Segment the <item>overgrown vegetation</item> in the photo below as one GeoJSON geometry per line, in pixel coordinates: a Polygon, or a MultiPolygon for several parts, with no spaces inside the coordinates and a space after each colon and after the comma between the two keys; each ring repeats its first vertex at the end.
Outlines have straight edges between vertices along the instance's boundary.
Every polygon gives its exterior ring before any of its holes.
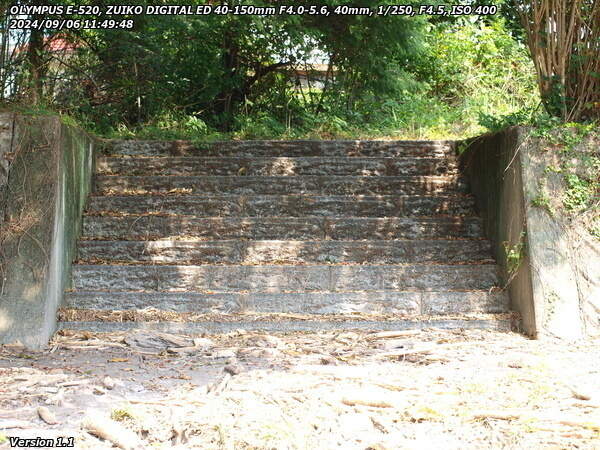
{"type": "MultiPolygon", "coordinates": [[[[337,137],[462,138],[520,123],[545,127],[544,123],[596,121],[600,114],[599,3],[591,0],[500,0],[496,16],[359,16],[279,15],[135,16],[134,30],[97,30],[8,32],[9,16],[6,3],[0,6],[0,102],[33,105],[71,116],[84,126],[107,137],[180,138],[202,141],[227,138],[333,138],[337,137]]],[[[349,2],[329,0],[322,3],[332,8],[349,2]]],[[[376,9],[380,2],[369,0],[361,5],[376,9]]],[[[75,4],[72,0],[55,0],[47,4],[75,4]]],[[[268,1],[251,1],[254,6],[274,5],[268,1]]],[[[34,5],[34,0],[19,0],[13,4],[34,5]]],[[[461,0],[461,4],[480,4],[480,0],[461,0]]],[[[89,0],[84,4],[103,5],[101,0],[89,0]]],[[[188,0],[189,5],[204,4],[197,0],[188,0]]]]}
{"type": "Polygon", "coordinates": [[[560,124],[558,118],[538,123],[536,128],[532,129],[532,136],[539,139],[545,146],[545,151],[550,153],[555,162],[547,166],[538,188],[538,194],[532,201],[533,206],[544,208],[553,216],[558,210],[564,211],[568,217],[581,221],[593,237],[600,238],[600,174],[600,153],[598,149],[600,141],[600,134],[595,123],[584,124],[578,123],[560,124]],[[560,184],[562,193],[561,197],[553,198],[548,194],[547,185],[551,179],[560,184]]]}
{"type": "MultiPolygon", "coordinates": [[[[535,109],[540,103],[535,87],[535,71],[508,2],[499,2],[506,12],[493,16],[438,17],[285,16],[137,16],[134,31],[94,30],[54,33],[12,34],[13,52],[9,52],[4,38],[6,67],[1,78],[8,101],[40,105],[74,117],[86,127],[106,136],[208,140],[212,138],[389,137],[423,138],[454,137],[478,134],[498,116],[508,116],[535,109]]],[[[367,1],[363,5],[376,8],[378,1],[367,1]]],[[[333,7],[344,2],[331,0],[325,3],[333,7]]],[[[270,2],[251,2],[263,6],[270,2]]]]}

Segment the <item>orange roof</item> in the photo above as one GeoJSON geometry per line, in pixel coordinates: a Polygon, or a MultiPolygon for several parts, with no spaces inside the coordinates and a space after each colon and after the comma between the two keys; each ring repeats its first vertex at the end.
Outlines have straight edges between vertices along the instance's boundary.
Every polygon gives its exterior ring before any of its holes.
{"type": "Polygon", "coordinates": [[[46,39],[45,44],[46,49],[51,52],[65,51],[70,52],[75,51],[80,45],[74,42],[71,42],[64,38],[59,35],[54,36],[46,39]]]}
{"type": "MultiPolygon", "coordinates": [[[[78,48],[82,45],[72,41],[71,41],[60,35],[55,35],[44,39],[44,46],[45,50],[52,53],[59,52],[68,52],[66,53],[74,52],[78,48]]],[[[27,44],[19,46],[16,50],[16,54],[18,54],[27,51],[28,45],[27,44]]]]}

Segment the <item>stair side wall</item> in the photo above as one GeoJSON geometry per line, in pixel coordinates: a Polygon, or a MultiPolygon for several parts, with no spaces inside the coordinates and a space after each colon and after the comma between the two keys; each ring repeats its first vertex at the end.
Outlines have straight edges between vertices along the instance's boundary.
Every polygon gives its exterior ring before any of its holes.
{"type": "Polygon", "coordinates": [[[523,130],[514,127],[499,133],[481,136],[471,140],[456,143],[459,154],[461,169],[468,179],[475,198],[479,215],[483,217],[485,234],[492,242],[494,255],[501,272],[501,278],[504,286],[508,289],[511,300],[511,308],[521,314],[521,325],[524,332],[531,336],[536,336],[537,332],[533,291],[529,256],[526,250],[517,270],[507,259],[506,247],[517,249],[520,244],[524,243],[527,228],[526,223],[521,161],[518,152],[519,147],[523,140],[523,130]]]}
{"type": "Polygon", "coordinates": [[[457,144],[462,167],[470,182],[480,214],[484,219],[487,237],[492,240],[495,254],[510,295],[513,309],[521,313],[523,331],[535,338],[557,338],[570,340],[600,336],[600,242],[588,235],[562,211],[548,211],[536,204],[544,179],[553,177],[548,187],[552,201],[560,202],[565,189],[559,181],[560,175],[547,175],[547,168],[555,164],[553,152],[543,151],[541,141],[528,137],[529,129],[522,127],[512,127],[495,134],[487,135],[457,144]],[[521,257],[510,260],[508,253],[512,248],[514,255],[521,253],[521,257]],[[511,271],[518,264],[518,269],[511,271]]]}
{"type": "Polygon", "coordinates": [[[80,234],[83,210],[92,186],[96,141],[82,130],[64,124],[55,116],[29,116],[4,112],[0,117],[0,142],[3,148],[0,153],[9,164],[4,184],[0,189],[0,313],[0,344],[20,343],[32,348],[44,347],[56,328],[56,311],[63,301],[64,291],[70,287],[71,264],[75,256],[77,239],[80,234]]]}

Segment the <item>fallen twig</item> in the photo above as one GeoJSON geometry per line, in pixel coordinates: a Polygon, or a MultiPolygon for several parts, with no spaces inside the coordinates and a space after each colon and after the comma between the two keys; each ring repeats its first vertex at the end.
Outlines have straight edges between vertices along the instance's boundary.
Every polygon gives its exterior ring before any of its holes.
{"type": "Polygon", "coordinates": [[[428,355],[432,353],[432,347],[426,347],[428,348],[406,349],[400,349],[393,351],[383,353],[375,356],[384,358],[387,357],[401,357],[411,355],[419,354],[424,355],[428,355]]]}
{"type": "Polygon", "coordinates": [[[493,419],[502,420],[516,420],[521,418],[524,416],[525,412],[521,410],[489,410],[483,411],[473,414],[473,420],[493,419]]]}
{"type": "Polygon", "coordinates": [[[416,335],[421,333],[421,329],[417,329],[413,330],[389,331],[380,332],[367,336],[367,339],[371,340],[382,339],[410,336],[416,335]]]}
{"type": "Polygon", "coordinates": [[[181,402],[177,400],[173,399],[158,400],[154,401],[149,401],[128,399],[127,402],[133,404],[151,405],[162,406],[174,406],[183,407],[192,405],[197,406],[205,406],[205,403],[197,401],[189,400],[184,401],[186,402],[181,402]]]}
{"type": "Polygon", "coordinates": [[[375,399],[373,400],[367,399],[349,398],[345,397],[342,399],[342,403],[348,406],[364,406],[380,408],[391,408],[393,405],[383,400],[379,400],[375,399]]]}
{"type": "Polygon", "coordinates": [[[45,422],[50,425],[54,425],[59,423],[54,414],[47,408],[43,406],[41,406],[37,408],[37,412],[40,418],[45,422]]]}
{"type": "Polygon", "coordinates": [[[124,450],[133,450],[141,447],[141,443],[136,434],[112,420],[104,417],[97,413],[88,413],[82,423],[82,427],[91,434],[103,439],[110,441],[114,445],[124,450]]]}
{"type": "Polygon", "coordinates": [[[232,376],[230,373],[225,373],[221,379],[217,382],[214,383],[207,388],[207,393],[217,394],[223,392],[226,388],[232,376]]]}
{"type": "Polygon", "coordinates": [[[91,381],[87,380],[73,380],[71,381],[67,381],[60,383],[57,384],[58,387],[70,387],[82,385],[87,384],[91,381]]]}

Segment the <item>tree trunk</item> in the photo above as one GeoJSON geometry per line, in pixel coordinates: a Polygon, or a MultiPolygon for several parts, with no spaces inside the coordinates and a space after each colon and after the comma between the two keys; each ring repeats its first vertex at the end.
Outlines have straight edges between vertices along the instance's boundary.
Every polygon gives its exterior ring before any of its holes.
{"type": "Polygon", "coordinates": [[[225,81],[224,85],[225,87],[216,97],[216,101],[214,109],[215,114],[221,118],[221,127],[223,131],[230,131],[232,124],[232,117],[233,107],[237,101],[239,101],[240,94],[236,92],[236,79],[239,69],[238,50],[235,38],[230,32],[226,32],[223,41],[223,53],[222,58],[223,70],[225,81]]]}
{"type": "MultiPolygon", "coordinates": [[[[29,94],[30,100],[34,105],[38,105],[43,97],[43,91],[44,65],[43,60],[44,36],[42,31],[32,30],[30,37],[27,54],[27,59],[29,66],[29,94]]],[[[43,16],[34,16],[32,20],[42,20],[43,16]]]]}
{"type": "Polygon", "coordinates": [[[8,43],[8,32],[7,11],[8,5],[0,5],[0,28],[1,26],[0,35],[0,100],[4,100],[4,98],[6,87],[6,67],[7,61],[6,54],[8,43]]]}

